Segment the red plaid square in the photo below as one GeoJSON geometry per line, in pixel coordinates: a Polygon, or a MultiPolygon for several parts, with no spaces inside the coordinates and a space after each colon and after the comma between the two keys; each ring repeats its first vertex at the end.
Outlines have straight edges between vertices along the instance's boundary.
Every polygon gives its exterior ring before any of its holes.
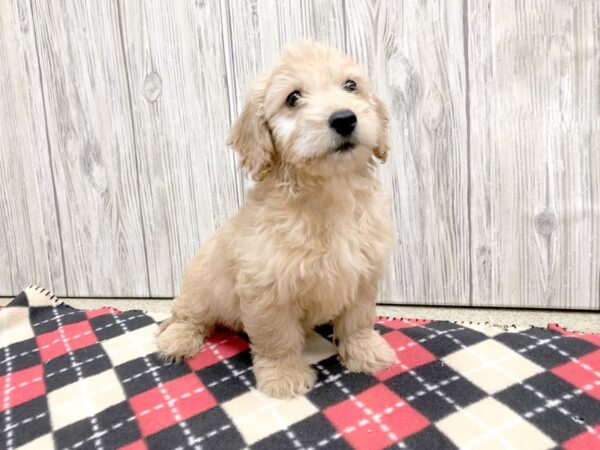
{"type": "Polygon", "coordinates": [[[135,396],[130,399],[130,404],[136,416],[143,436],[148,436],[178,423],[213,407],[217,404],[214,398],[201,382],[195,374],[188,374],[165,383],[141,394],[135,396]]]}
{"type": "Polygon", "coordinates": [[[199,370],[217,363],[224,359],[227,359],[249,349],[249,343],[239,336],[228,330],[218,330],[205,340],[205,347],[194,357],[187,361],[190,368],[195,371],[199,370]]]}
{"type": "Polygon", "coordinates": [[[382,449],[402,440],[428,426],[430,422],[413,408],[383,385],[378,385],[365,391],[353,399],[346,400],[325,410],[324,414],[340,433],[356,448],[368,448],[372,450],[382,449]]]}
{"type": "Polygon", "coordinates": [[[99,316],[106,315],[115,314],[119,314],[122,312],[121,311],[115,308],[109,307],[103,307],[98,309],[85,311],[86,317],[87,315],[88,320],[99,316]]]}
{"type": "Polygon", "coordinates": [[[0,402],[0,412],[31,400],[42,395],[46,392],[42,365],[38,365],[22,370],[0,377],[0,387],[3,393],[3,401],[0,402]]]}
{"type": "Polygon", "coordinates": [[[600,400],[600,385],[598,381],[600,378],[600,371],[594,368],[600,367],[600,350],[597,350],[592,353],[577,359],[577,362],[572,361],[552,369],[554,374],[574,385],[593,397],[600,400]]]}
{"type": "Polygon", "coordinates": [[[125,446],[121,447],[120,446],[120,450],[147,450],[148,448],[144,440],[140,439],[138,440],[133,442],[125,446]]]}
{"type": "Polygon", "coordinates": [[[36,337],[41,358],[43,362],[53,359],[66,354],[68,347],[71,351],[83,348],[97,343],[96,337],[88,321],[84,321],[65,325],[54,331],[43,334],[36,337]]]}
{"type": "Polygon", "coordinates": [[[376,377],[381,380],[385,380],[404,372],[436,360],[436,357],[411,338],[400,332],[394,331],[382,335],[396,352],[399,360],[399,363],[386,370],[377,373],[376,377]]]}
{"type": "Polygon", "coordinates": [[[587,431],[567,441],[563,444],[562,448],[566,450],[600,450],[600,425],[590,431],[587,431]]]}
{"type": "Polygon", "coordinates": [[[390,318],[379,318],[376,323],[388,328],[397,329],[410,328],[425,325],[431,323],[431,320],[412,319],[390,318]]]}

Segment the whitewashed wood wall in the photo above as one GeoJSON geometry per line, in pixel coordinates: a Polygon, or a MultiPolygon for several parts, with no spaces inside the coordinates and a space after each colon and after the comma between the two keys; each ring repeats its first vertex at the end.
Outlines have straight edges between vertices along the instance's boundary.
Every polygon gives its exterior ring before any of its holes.
{"type": "Polygon", "coordinates": [[[378,0],[254,0],[140,1],[128,0],[4,0],[0,2],[0,295],[13,295],[32,281],[51,288],[60,296],[127,297],[170,297],[176,294],[183,266],[196,249],[243,201],[245,183],[232,152],[223,145],[227,129],[240,110],[244,89],[257,73],[272,63],[283,44],[301,38],[322,40],[347,51],[368,68],[376,89],[392,109],[392,156],[379,175],[395,199],[398,245],[380,300],[395,303],[600,309],[600,2],[593,0],[378,0]]]}

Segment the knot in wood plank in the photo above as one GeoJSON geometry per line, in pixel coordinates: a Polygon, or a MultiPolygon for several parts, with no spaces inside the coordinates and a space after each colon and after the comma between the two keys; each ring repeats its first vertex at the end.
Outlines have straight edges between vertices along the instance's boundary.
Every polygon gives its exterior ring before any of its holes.
{"type": "Polygon", "coordinates": [[[430,132],[434,134],[443,128],[442,127],[445,117],[445,107],[442,95],[437,85],[433,85],[427,94],[423,106],[423,119],[425,126],[430,132]]]}
{"type": "Polygon", "coordinates": [[[542,235],[547,237],[551,236],[553,232],[557,229],[558,225],[558,219],[556,214],[552,211],[546,208],[544,211],[536,215],[534,219],[534,225],[537,232],[542,235]]]}
{"type": "Polygon", "coordinates": [[[407,113],[413,111],[421,95],[421,85],[420,78],[412,62],[405,56],[399,52],[395,52],[390,58],[388,65],[388,82],[393,92],[393,99],[400,102],[407,113]]]}
{"type": "Polygon", "coordinates": [[[151,71],[146,77],[144,81],[143,88],[143,95],[148,101],[152,103],[156,101],[159,97],[161,93],[162,89],[162,81],[160,75],[155,71],[151,71]]]}

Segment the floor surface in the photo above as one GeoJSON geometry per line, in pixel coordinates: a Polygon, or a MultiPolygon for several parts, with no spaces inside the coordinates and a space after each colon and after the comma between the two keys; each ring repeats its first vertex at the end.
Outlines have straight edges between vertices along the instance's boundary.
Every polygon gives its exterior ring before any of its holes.
{"type": "MultiPolygon", "coordinates": [[[[519,327],[531,325],[544,327],[549,323],[557,323],[571,330],[600,332],[600,312],[592,311],[579,311],[575,312],[547,310],[530,310],[487,308],[442,307],[401,306],[378,306],[378,315],[412,318],[475,322],[486,322],[497,325],[514,325],[519,327]]],[[[143,310],[153,314],[166,315],[170,309],[171,300],[157,299],[89,299],[62,299],[67,303],[75,307],[89,309],[105,306],[113,306],[122,310],[135,309],[143,310]]],[[[5,304],[9,299],[1,299],[0,303],[5,304]]]]}

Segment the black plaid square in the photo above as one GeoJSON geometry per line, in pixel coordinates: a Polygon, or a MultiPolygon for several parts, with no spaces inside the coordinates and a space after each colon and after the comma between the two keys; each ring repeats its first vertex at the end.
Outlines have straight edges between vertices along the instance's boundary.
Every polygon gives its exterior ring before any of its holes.
{"type": "Polygon", "coordinates": [[[514,410],[557,442],[563,442],[576,435],[586,430],[586,424],[592,427],[600,423],[600,402],[549,372],[545,372],[526,380],[520,384],[516,384],[496,394],[496,398],[514,410]]]}
{"type": "Polygon", "coordinates": [[[216,407],[185,420],[185,424],[177,424],[165,429],[146,438],[147,447],[151,450],[162,450],[166,448],[172,448],[179,444],[184,444],[184,448],[192,448],[196,445],[201,448],[206,449],[237,449],[245,447],[245,443],[242,437],[227,415],[224,413],[220,407],[216,407]]]}
{"type": "Polygon", "coordinates": [[[34,366],[41,362],[40,354],[39,354],[37,342],[35,338],[31,338],[26,340],[14,343],[5,348],[0,351],[0,377],[5,375],[9,372],[7,371],[14,372],[34,366]]]}
{"type": "Polygon", "coordinates": [[[22,291],[6,306],[11,307],[29,307],[29,301],[25,292],[23,291],[22,291]]]}
{"type": "Polygon", "coordinates": [[[498,334],[495,339],[537,364],[546,368],[552,368],[570,361],[571,356],[576,358],[592,352],[599,347],[591,343],[580,339],[567,337],[556,333],[550,333],[546,330],[535,328],[524,331],[498,334]]]}
{"type": "Polygon", "coordinates": [[[186,375],[192,372],[186,364],[172,364],[164,362],[154,354],[146,357],[146,360],[142,357],[137,358],[119,365],[113,368],[127,396],[132,397],[143,392],[149,391],[157,386],[159,382],[166,382],[186,375]]]}
{"type": "Polygon", "coordinates": [[[377,323],[374,325],[375,331],[376,329],[379,333],[379,334],[383,335],[393,330],[394,329],[385,326],[384,324],[377,323]]]}
{"type": "Polygon", "coordinates": [[[444,357],[467,346],[476,344],[488,338],[485,334],[467,327],[449,322],[443,321],[439,321],[416,327],[401,329],[400,331],[410,337],[439,358],[444,357]]]}
{"type": "Polygon", "coordinates": [[[423,430],[414,434],[398,444],[389,447],[390,450],[395,449],[402,448],[418,450],[422,449],[441,450],[456,450],[459,448],[433,425],[431,425],[423,430]]]}
{"type": "Polygon", "coordinates": [[[330,341],[333,341],[333,326],[330,324],[323,324],[325,325],[320,325],[315,327],[314,330],[316,333],[320,335],[326,339],[330,341]]]}
{"type": "Polygon", "coordinates": [[[250,368],[252,367],[252,361],[250,351],[245,351],[228,359],[196,371],[204,384],[209,390],[218,402],[223,403],[229,400],[249,391],[251,387],[256,386],[254,374],[250,368]]]}
{"type": "Polygon", "coordinates": [[[353,449],[321,413],[317,413],[293,425],[287,430],[281,431],[270,436],[250,446],[254,450],[263,450],[293,448],[295,447],[294,440],[302,448],[345,449],[353,449]]]}
{"type": "Polygon", "coordinates": [[[47,391],[50,392],[65,386],[76,381],[81,377],[86,378],[112,368],[110,360],[101,345],[95,344],[72,352],[47,361],[44,365],[44,375],[47,391]]]}
{"type": "Polygon", "coordinates": [[[318,363],[315,367],[317,371],[318,378],[314,388],[306,394],[308,399],[319,408],[324,409],[342,401],[347,400],[348,396],[339,388],[335,384],[343,386],[346,390],[353,395],[357,395],[367,389],[379,383],[377,379],[371,375],[360,373],[348,372],[340,363],[336,355],[329,358],[318,363]]]}
{"type": "Polygon", "coordinates": [[[0,424],[4,427],[0,429],[0,445],[3,445],[10,441],[13,447],[18,447],[52,431],[49,413],[47,397],[37,397],[25,403],[14,407],[7,411],[0,412],[0,424]]]}
{"type": "Polygon", "coordinates": [[[84,311],[79,310],[66,306],[62,306],[52,314],[48,314],[47,308],[32,308],[29,310],[30,316],[30,322],[36,335],[39,335],[57,330],[60,326],[83,321],[88,319],[84,311]]]}
{"type": "Polygon", "coordinates": [[[127,401],[125,401],[108,408],[90,417],[83,419],[54,432],[54,437],[57,448],[118,448],[139,439],[141,435],[136,423],[135,416],[127,401]]]}
{"type": "Polygon", "coordinates": [[[404,373],[385,381],[386,386],[406,401],[414,408],[432,421],[436,421],[456,411],[458,407],[464,407],[485,397],[487,394],[441,361],[438,360],[404,373]]]}
{"type": "Polygon", "coordinates": [[[122,335],[125,330],[132,331],[146,326],[155,323],[153,319],[140,311],[133,310],[118,314],[106,314],[95,317],[89,320],[92,327],[99,341],[104,341],[122,335]]]}

